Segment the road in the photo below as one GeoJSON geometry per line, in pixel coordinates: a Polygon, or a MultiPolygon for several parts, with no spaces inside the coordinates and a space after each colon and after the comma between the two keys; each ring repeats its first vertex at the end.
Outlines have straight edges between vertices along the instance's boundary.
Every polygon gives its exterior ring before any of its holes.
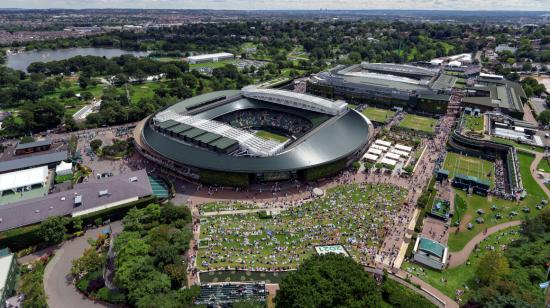
{"type": "MultiPolygon", "coordinates": [[[[84,235],[65,242],[55,251],[55,255],[46,267],[43,280],[48,306],[57,308],[68,307],[88,308],[109,307],[116,307],[93,301],[78,292],[72,283],[72,278],[69,273],[72,264],[72,260],[76,259],[82,255],[84,251],[89,245],[87,241],[88,238],[95,238],[100,234],[102,230],[109,227],[109,225],[89,230],[84,235]]],[[[122,225],[120,221],[110,223],[113,232],[118,233],[122,231],[122,225]]]]}

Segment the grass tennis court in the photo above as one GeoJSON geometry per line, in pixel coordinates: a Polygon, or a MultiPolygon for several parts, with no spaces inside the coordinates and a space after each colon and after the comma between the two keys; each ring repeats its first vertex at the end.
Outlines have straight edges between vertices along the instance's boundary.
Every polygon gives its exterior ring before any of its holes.
{"type": "Polygon", "coordinates": [[[386,123],[395,113],[394,111],[383,109],[371,107],[366,107],[368,108],[364,109],[362,113],[368,118],[372,121],[378,122],[381,123],[386,123]]]}
{"type": "Polygon", "coordinates": [[[256,132],[255,135],[261,138],[268,140],[274,140],[280,142],[284,142],[288,140],[288,138],[284,136],[272,133],[268,131],[267,131],[260,130],[256,132]]]}
{"type": "Polygon", "coordinates": [[[446,156],[443,166],[443,168],[449,171],[449,178],[453,178],[456,174],[460,174],[468,176],[474,176],[484,180],[488,180],[491,184],[491,189],[494,185],[494,180],[493,180],[495,169],[493,162],[474,157],[457,154],[458,153],[449,152],[446,156]],[[489,177],[488,175],[492,175],[489,177]]]}
{"type": "Polygon", "coordinates": [[[399,127],[407,128],[411,129],[425,132],[430,133],[435,133],[435,127],[437,120],[432,118],[420,116],[410,114],[406,114],[404,118],[399,124],[399,127]]]}

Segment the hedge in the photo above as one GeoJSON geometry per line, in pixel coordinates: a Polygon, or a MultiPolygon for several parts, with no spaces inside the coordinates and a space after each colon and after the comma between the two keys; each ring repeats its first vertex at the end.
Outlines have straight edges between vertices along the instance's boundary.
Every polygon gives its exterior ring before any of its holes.
{"type": "Polygon", "coordinates": [[[249,178],[248,174],[234,173],[213,171],[207,170],[201,170],[199,173],[199,178],[201,182],[205,184],[225,186],[238,187],[245,187],[249,185],[249,178]]]}
{"type": "Polygon", "coordinates": [[[6,231],[0,233],[0,248],[9,247],[11,251],[15,252],[26,248],[32,246],[38,245],[44,242],[39,235],[40,224],[35,224],[28,226],[22,227],[6,231]]]}

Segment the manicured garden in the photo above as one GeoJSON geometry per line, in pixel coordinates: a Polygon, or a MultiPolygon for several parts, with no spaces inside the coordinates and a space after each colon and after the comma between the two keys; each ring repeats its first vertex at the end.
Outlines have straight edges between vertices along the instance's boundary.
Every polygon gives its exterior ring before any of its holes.
{"type": "Polygon", "coordinates": [[[484,129],[484,117],[482,116],[464,115],[464,128],[470,131],[479,132],[483,131],[484,129]]]}

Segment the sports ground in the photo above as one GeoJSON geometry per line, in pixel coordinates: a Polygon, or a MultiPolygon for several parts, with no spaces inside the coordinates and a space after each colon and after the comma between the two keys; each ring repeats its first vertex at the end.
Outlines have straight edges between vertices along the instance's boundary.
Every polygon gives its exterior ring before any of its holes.
{"type": "Polygon", "coordinates": [[[404,118],[399,124],[399,127],[412,129],[413,130],[421,131],[429,133],[435,133],[435,127],[437,120],[432,118],[420,116],[409,114],[407,114],[404,118]]]}
{"type": "Polygon", "coordinates": [[[449,178],[452,178],[458,174],[469,176],[474,176],[480,179],[486,180],[490,181],[492,188],[494,185],[494,181],[493,179],[495,170],[494,163],[490,161],[484,160],[476,157],[461,155],[456,153],[448,152],[443,165],[443,169],[449,170],[449,178]],[[492,175],[489,177],[488,175],[492,175]]]}
{"type": "Polygon", "coordinates": [[[364,109],[362,113],[368,118],[372,121],[382,123],[386,123],[395,113],[394,111],[383,109],[371,107],[369,107],[364,109]]]}

